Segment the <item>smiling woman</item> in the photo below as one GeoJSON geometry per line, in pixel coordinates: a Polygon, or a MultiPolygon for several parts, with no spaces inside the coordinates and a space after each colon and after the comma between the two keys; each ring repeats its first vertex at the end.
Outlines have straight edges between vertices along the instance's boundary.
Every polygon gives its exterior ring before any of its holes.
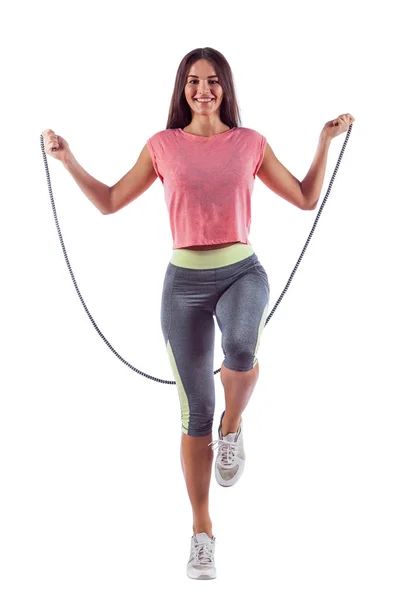
{"type": "MultiPolygon", "coordinates": [[[[209,510],[209,491],[214,445],[218,447],[214,473],[218,484],[225,487],[235,485],[243,473],[245,463],[242,414],[248,403],[258,379],[259,365],[257,354],[265,324],[270,295],[268,276],[250,243],[251,199],[256,176],[273,191],[299,209],[315,208],[322,185],[328,148],[336,123],[328,122],[322,132],[317,152],[307,177],[301,182],[278,161],[264,135],[255,130],[241,126],[231,70],[224,56],[213,48],[198,48],[187,54],[178,69],[166,128],[148,138],[133,168],[110,188],[89,175],[72,156],[65,141],[50,130],[45,131],[47,153],[60,151],[65,165],[85,194],[103,214],[115,213],[141,195],[158,177],[163,185],[173,241],[173,252],[168,264],[163,282],[160,317],[165,344],[174,377],[172,382],[145,375],[160,382],[176,384],[181,408],[181,464],[193,513],[193,533],[187,575],[198,580],[216,578],[214,559],[215,542],[209,510]],[[215,318],[221,331],[224,360],[220,370],[225,399],[225,409],[220,418],[217,438],[213,443],[212,435],[215,406],[214,363],[215,318]]],[[[342,115],[336,121],[344,126],[349,124],[351,115],[342,115]]]]}

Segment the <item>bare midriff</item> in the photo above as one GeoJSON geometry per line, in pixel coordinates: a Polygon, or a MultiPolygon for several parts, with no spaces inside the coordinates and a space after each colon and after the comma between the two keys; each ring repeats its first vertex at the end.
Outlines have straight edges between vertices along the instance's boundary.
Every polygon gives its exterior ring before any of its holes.
{"type": "Polygon", "coordinates": [[[236,241],[234,242],[227,243],[223,244],[213,245],[198,246],[194,246],[182,248],[182,249],[197,250],[201,250],[199,251],[206,250],[215,249],[227,247],[234,244],[238,243],[240,243],[236,241]]]}

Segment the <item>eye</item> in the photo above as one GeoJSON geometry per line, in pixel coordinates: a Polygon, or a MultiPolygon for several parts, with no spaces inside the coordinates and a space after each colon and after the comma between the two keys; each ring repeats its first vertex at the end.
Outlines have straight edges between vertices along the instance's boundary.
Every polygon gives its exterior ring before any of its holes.
{"type": "MultiPolygon", "coordinates": [[[[216,80],[210,80],[208,81],[216,84],[219,82],[216,80]]],[[[193,81],[197,82],[195,81],[199,81],[197,80],[193,79],[191,80],[187,83],[192,83],[193,81]]]]}

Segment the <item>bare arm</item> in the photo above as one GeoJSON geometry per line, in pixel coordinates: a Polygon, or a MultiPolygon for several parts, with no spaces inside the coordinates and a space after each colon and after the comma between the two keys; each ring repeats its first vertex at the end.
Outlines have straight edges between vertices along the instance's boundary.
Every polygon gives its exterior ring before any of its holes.
{"type": "Polygon", "coordinates": [[[137,161],[130,171],[119,181],[111,187],[101,182],[93,177],[86,171],[82,167],[71,152],[68,153],[66,158],[63,162],[64,166],[72,176],[83,192],[102,214],[106,215],[115,213],[146,191],[157,178],[150,155],[146,144],[140,154],[137,161]]]}
{"type": "Polygon", "coordinates": [[[330,146],[331,139],[322,132],[319,138],[317,150],[311,166],[306,176],[301,183],[301,187],[307,204],[312,209],[316,208],[320,196],[325,174],[328,154],[330,146]]]}
{"type": "Polygon", "coordinates": [[[263,161],[257,173],[261,181],[275,193],[300,209],[305,210],[314,208],[307,201],[303,193],[301,186],[301,182],[278,160],[268,142],[264,154],[263,161]]]}
{"type": "Polygon", "coordinates": [[[111,187],[111,194],[109,214],[115,213],[137,198],[147,190],[154,182],[157,178],[157,174],[154,168],[147,144],[145,144],[135,164],[130,171],[123,176],[118,182],[111,187]]]}
{"type": "Polygon", "coordinates": [[[90,175],[78,162],[72,153],[69,153],[63,162],[64,166],[74,179],[83,192],[102,214],[107,214],[109,209],[110,204],[111,188],[90,175]]]}

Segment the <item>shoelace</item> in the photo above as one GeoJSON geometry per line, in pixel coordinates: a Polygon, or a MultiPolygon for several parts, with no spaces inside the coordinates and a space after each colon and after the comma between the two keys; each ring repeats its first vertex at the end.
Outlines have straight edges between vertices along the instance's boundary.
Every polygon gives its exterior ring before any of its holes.
{"type": "Polygon", "coordinates": [[[212,548],[206,543],[199,543],[195,541],[194,545],[195,555],[195,561],[201,564],[208,564],[212,562],[212,548]]]}
{"type": "Polygon", "coordinates": [[[221,451],[221,455],[220,460],[224,466],[231,466],[235,456],[235,449],[239,446],[239,442],[230,442],[225,440],[217,439],[210,443],[209,446],[212,446],[213,450],[219,446],[219,450],[221,451]]]}

